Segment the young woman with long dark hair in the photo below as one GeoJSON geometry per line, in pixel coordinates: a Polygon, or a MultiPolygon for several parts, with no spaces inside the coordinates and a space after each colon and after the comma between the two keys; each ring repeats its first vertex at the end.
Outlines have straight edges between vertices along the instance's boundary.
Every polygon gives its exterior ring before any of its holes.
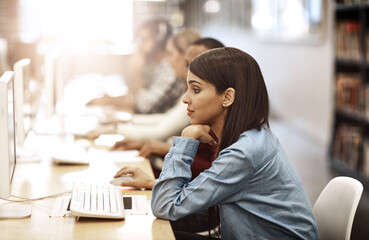
{"type": "Polygon", "coordinates": [[[174,137],[170,152],[166,155],[161,175],[154,185],[151,204],[154,215],[162,219],[176,220],[213,206],[218,206],[219,210],[221,239],[319,239],[318,231],[310,203],[300,178],[291,165],[282,147],[269,128],[269,107],[267,91],[261,71],[256,61],[248,54],[238,49],[226,47],[207,51],[197,57],[190,63],[187,78],[188,89],[183,98],[191,124],[182,131],[181,137],[174,137]],[[210,167],[191,181],[191,165],[200,142],[217,145],[217,156],[210,167]],[[218,137],[218,143],[209,135],[210,129],[218,137]]]}

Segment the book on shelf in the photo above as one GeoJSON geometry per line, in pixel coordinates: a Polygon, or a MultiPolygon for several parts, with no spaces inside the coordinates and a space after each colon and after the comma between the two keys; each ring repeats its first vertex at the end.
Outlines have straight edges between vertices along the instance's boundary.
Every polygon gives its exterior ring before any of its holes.
{"type": "Polygon", "coordinates": [[[345,4],[349,5],[356,4],[368,3],[369,1],[367,0],[336,0],[336,3],[341,4],[345,4]]]}
{"type": "Polygon", "coordinates": [[[363,165],[362,169],[363,173],[364,176],[369,179],[369,138],[365,138],[364,140],[363,147],[363,165]]]}
{"type": "Polygon", "coordinates": [[[333,151],[333,157],[344,163],[351,169],[355,171],[360,169],[362,164],[363,152],[363,141],[362,128],[352,125],[342,124],[337,128],[334,142],[333,151]]]}
{"type": "Polygon", "coordinates": [[[338,59],[362,61],[363,59],[362,48],[360,43],[361,29],[361,24],[356,21],[347,20],[343,21],[337,21],[336,26],[336,56],[338,59]]]}
{"type": "Polygon", "coordinates": [[[357,115],[358,116],[365,117],[367,112],[369,113],[369,94],[369,89],[367,85],[362,83],[362,78],[357,74],[352,74],[340,73],[336,75],[336,108],[341,111],[357,115]],[[366,106],[368,106],[368,111],[366,110],[366,106]],[[368,104],[365,102],[368,101],[368,104]]]}

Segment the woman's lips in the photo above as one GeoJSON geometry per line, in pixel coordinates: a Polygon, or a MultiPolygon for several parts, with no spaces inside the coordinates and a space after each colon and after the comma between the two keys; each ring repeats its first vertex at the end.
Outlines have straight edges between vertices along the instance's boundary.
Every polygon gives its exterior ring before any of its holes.
{"type": "Polygon", "coordinates": [[[191,116],[194,111],[193,111],[189,109],[187,109],[187,115],[190,116],[191,116]]]}

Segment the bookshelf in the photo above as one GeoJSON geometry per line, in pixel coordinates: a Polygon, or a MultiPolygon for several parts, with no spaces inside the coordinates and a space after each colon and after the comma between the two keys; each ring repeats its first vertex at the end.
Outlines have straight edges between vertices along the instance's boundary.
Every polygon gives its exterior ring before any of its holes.
{"type": "Polygon", "coordinates": [[[369,1],[361,0],[337,0],[334,7],[335,41],[334,79],[335,91],[335,96],[334,127],[331,143],[330,156],[330,164],[332,168],[346,175],[351,176],[361,181],[364,185],[369,186],[369,1]]]}

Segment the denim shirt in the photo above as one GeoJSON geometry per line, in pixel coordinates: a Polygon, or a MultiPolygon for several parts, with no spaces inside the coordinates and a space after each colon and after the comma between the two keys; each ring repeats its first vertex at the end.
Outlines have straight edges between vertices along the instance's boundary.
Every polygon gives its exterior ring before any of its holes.
{"type": "Polygon", "coordinates": [[[311,240],[320,239],[316,223],[309,200],[299,177],[290,163],[277,138],[267,129],[250,130],[241,134],[237,142],[222,150],[210,168],[191,181],[191,172],[190,168],[200,141],[189,138],[174,137],[172,146],[165,158],[163,169],[161,174],[153,188],[151,205],[153,213],[156,217],[171,220],[176,220],[214,205],[219,205],[221,232],[222,239],[307,239],[311,240]]]}

